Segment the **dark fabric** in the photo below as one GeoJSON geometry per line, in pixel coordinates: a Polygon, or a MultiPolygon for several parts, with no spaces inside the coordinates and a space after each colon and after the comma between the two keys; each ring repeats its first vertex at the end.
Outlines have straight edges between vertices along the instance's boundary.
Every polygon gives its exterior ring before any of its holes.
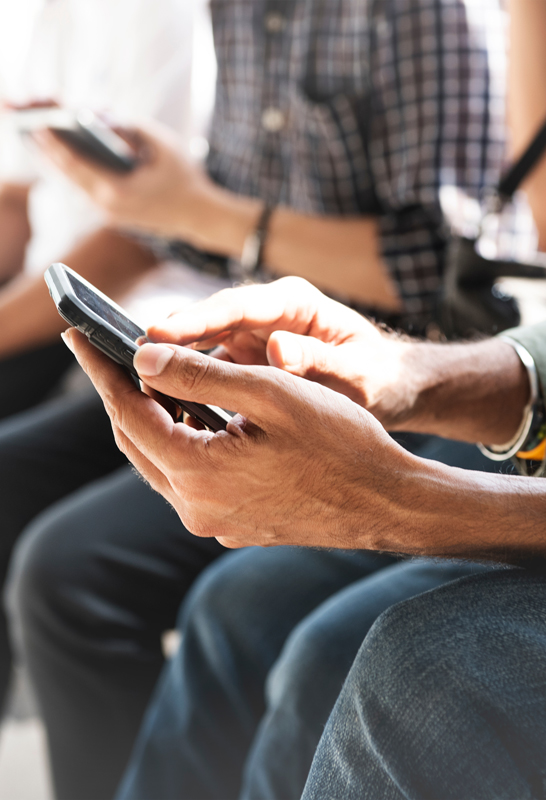
{"type": "Polygon", "coordinates": [[[127,772],[116,800],[299,800],[319,739],[362,641],[377,617],[390,605],[479,569],[468,564],[400,561],[385,555],[361,552],[282,548],[252,548],[227,555],[198,580],[178,621],[183,645],[166,667],[148,711],[127,772]]]}
{"type": "Polygon", "coordinates": [[[74,357],[59,338],[59,341],[40,349],[27,351],[0,361],[0,419],[22,412],[36,405],[48,397],[70,366],[74,365],[74,357]]]}
{"type": "MultiPolygon", "coordinates": [[[[74,417],[75,408],[82,402],[70,399],[45,404],[37,413],[29,409],[54,391],[63,375],[74,362],[73,356],[61,342],[34,351],[29,351],[0,361],[0,482],[0,503],[3,515],[2,519],[0,545],[0,585],[3,585],[13,545],[25,524],[37,513],[63,494],[65,484],[70,490],[120,465],[124,459],[115,447],[108,419],[96,395],[86,398],[74,417]],[[72,465],[72,459],[66,464],[65,453],[77,437],[83,413],[86,424],[79,434],[81,446],[90,453],[87,463],[72,465]],[[43,454],[46,450],[52,452],[47,470],[43,471],[43,454]],[[43,474],[43,479],[36,483],[29,482],[30,475],[43,474]],[[34,426],[27,428],[30,418],[35,420],[34,426]],[[64,432],[61,436],[58,425],[61,420],[64,432]]],[[[11,671],[11,651],[4,612],[0,606],[0,707],[4,702],[11,671]]]]}
{"type": "MultiPolygon", "coordinates": [[[[63,398],[12,419],[0,426],[0,462],[3,472],[1,511],[6,544],[5,563],[15,538],[27,526],[14,560],[8,598],[15,629],[39,699],[49,737],[56,792],[60,800],[100,800],[111,797],[123,770],[143,712],[162,665],[161,634],[174,624],[177,610],[194,578],[223,551],[215,540],[202,540],[189,536],[170,507],[127,467],[89,486],[84,485],[127,463],[114,444],[108,419],[96,395],[89,398],[63,398]]],[[[471,462],[474,454],[485,461],[474,447],[406,434],[398,436],[404,445],[427,456],[479,467],[491,465],[471,462]]]]}
{"type": "Polygon", "coordinates": [[[224,550],[214,539],[199,539],[187,533],[173,509],[128,467],[54,505],[29,527],[14,560],[8,601],[20,636],[20,645],[35,686],[47,730],[56,796],[62,800],[98,800],[112,796],[126,762],[147,703],[163,663],[161,634],[175,625],[178,607],[197,575],[224,550]]]}
{"type": "MultiPolygon", "coordinates": [[[[30,522],[30,534],[50,528],[55,532],[28,559],[25,581],[17,582],[17,600],[24,616],[15,615],[14,636],[28,662],[44,714],[50,743],[54,778],[58,796],[68,799],[110,797],[118,782],[143,711],[162,664],[160,641],[163,630],[174,625],[177,610],[192,579],[223,550],[216,541],[191,538],[167,503],[138,478],[117,447],[100,397],[91,389],[84,395],[61,396],[0,421],[0,579],[3,586],[14,544],[30,522]]],[[[0,362],[0,410],[8,416],[15,408],[29,406],[55,390],[65,372],[75,361],[63,342],[0,362]]],[[[0,609],[0,702],[4,699],[11,671],[11,650],[4,611],[0,609]]]]}
{"type": "Polygon", "coordinates": [[[541,564],[534,570],[502,569],[467,577],[394,606],[380,616],[364,640],[323,733],[302,800],[409,800],[543,800],[546,796],[546,760],[544,750],[546,735],[546,577],[541,564]]]}

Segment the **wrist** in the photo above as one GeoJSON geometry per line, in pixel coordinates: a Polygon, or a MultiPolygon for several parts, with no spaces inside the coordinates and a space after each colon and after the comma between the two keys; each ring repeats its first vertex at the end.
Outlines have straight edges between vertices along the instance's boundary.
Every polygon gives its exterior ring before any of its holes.
{"type": "Polygon", "coordinates": [[[521,423],[522,415],[529,396],[529,381],[526,371],[513,347],[497,338],[478,343],[449,345],[426,343],[411,344],[404,358],[402,375],[406,377],[410,389],[405,411],[396,421],[391,429],[427,433],[470,442],[484,441],[490,444],[501,444],[511,439],[521,423]]]}
{"type": "Polygon", "coordinates": [[[428,465],[408,452],[385,434],[385,440],[377,450],[378,457],[374,457],[368,441],[352,466],[361,465],[361,469],[353,469],[354,481],[348,481],[352,486],[345,497],[344,508],[349,509],[348,516],[339,515],[339,533],[335,542],[330,542],[329,546],[344,547],[350,549],[365,549],[382,552],[405,553],[413,552],[414,545],[410,544],[414,538],[412,514],[418,505],[415,501],[420,489],[419,473],[427,471],[428,465]]]}
{"type": "Polygon", "coordinates": [[[363,404],[389,431],[417,431],[430,424],[431,391],[436,385],[438,378],[437,370],[431,362],[430,343],[412,342],[390,335],[384,339],[384,346],[379,351],[382,364],[387,364],[391,373],[391,379],[386,383],[384,376],[384,367],[381,368],[381,386],[375,397],[371,392],[367,382],[362,385],[363,404]]]}
{"type": "MultiPolygon", "coordinates": [[[[472,532],[476,525],[480,526],[488,516],[490,503],[486,486],[481,484],[474,474],[464,470],[449,467],[438,462],[417,457],[397,445],[398,453],[395,459],[390,459],[390,478],[385,482],[383,512],[375,513],[371,531],[367,531],[359,540],[357,547],[418,557],[483,557],[484,552],[494,549],[494,542],[485,547],[483,541],[474,542],[472,532]]],[[[490,476],[483,475],[485,485],[490,476]]]]}
{"type": "Polygon", "coordinates": [[[408,454],[408,467],[397,489],[387,542],[389,551],[415,556],[451,558],[510,563],[518,563],[523,559],[544,555],[544,539],[536,532],[541,530],[545,499],[540,482],[530,478],[470,471],[415,457],[408,454]]]}
{"type": "Polygon", "coordinates": [[[184,234],[184,238],[195,247],[208,251],[239,259],[241,257],[246,239],[254,228],[261,212],[262,204],[260,200],[236,195],[209,181],[192,201],[185,218],[186,222],[184,234]]]}

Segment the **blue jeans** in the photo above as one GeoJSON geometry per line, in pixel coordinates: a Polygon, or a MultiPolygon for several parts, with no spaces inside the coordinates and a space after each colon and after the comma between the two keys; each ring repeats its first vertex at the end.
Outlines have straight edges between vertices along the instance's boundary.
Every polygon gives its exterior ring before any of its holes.
{"type": "Polygon", "coordinates": [[[180,650],[167,667],[150,706],[129,767],[118,794],[118,800],[236,800],[298,800],[301,796],[317,744],[361,643],[378,616],[393,604],[484,567],[427,561],[401,561],[386,555],[340,551],[327,552],[295,548],[251,549],[224,555],[199,579],[189,595],[179,622],[183,638],[180,650]]]}
{"type": "Polygon", "coordinates": [[[537,800],[546,796],[546,572],[506,569],[463,579],[390,608],[373,626],[357,656],[318,747],[302,800],[466,800],[537,800]]]}

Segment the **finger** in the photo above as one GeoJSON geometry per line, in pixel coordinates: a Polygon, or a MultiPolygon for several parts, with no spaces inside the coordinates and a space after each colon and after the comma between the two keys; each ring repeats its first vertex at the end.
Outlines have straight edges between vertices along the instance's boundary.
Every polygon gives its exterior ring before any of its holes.
{"type": "Polygon", "coordinates": [[[156,342],[172,342],[187,344],[203,340],[210,340],[226,331],[251,330],[267,327],[281,327],[305,334],[316,314],[317,304],[323,295],[304,279],[290,277],[265,285],[255,285],[224,290],[203,301],[195,304],[149,328],[147,334],[149,339],[156,342]]]}
{"type": "Polygon", "coordinates": [[[239,364],[268,366],[266,350],[268,335],[254,331],[252,332],[237,332],[225,335],[220,346],[215,341],[207,340],[207,347],[202,347],[196,344],[189,345],[197,351],[212,351],[207,354],[213,357],[239,364]]]}
{"type": "Polygon", "coordinates": [[[169,413],[151,398],[139,390],[123,370],[89,343],[84,335],[71,328],[63,337],[75,354],[80,364],[89,376],[103,400],[106,410],[110,417],[115,430],[119,429],[148,460],[164,473],[174,468],[179,468],[181,461],[190,464],[196,456],[198,444],[212,435],[207,432],[192,431],[188,426],[175,423],[169,413]]]}
{"type": "Polygon", "coordinates": [[[144,344],[135,354],[134,365],[139,375],[146,384],[163,393],[182,400],[210,404],[226,408],[243,415],[259,425],[275,407],[272,397],[276,390],[282,395],[282,387],[276,386],[280,372],[266,367],[247,367],[212,358],[197,351],[172,345],[144,344]]]}
{"type": "Polygon", "coordinates": [[[249,541],[243,544],[235,540],[229,538],[223,537],[216,537],[217,541],[223,546],[228,549],[241,549],[245,547],[249,546],[249,541]]]}
{"type": "Polygon", "coordinates": [[[336,357],[336,347],[309,336],[303,336],[283,331],[277,331],[270,336],[267,347],[268,360],[271,365],[301,377],[316,380],[323,376],[332,376],[339,368],[336,357]]]}
{"type": "MultiPolygon", "coordinates": [[[[191,521],[184,519],[185,515],[180,512],[180,505],[177,501],[178,497],[178,492],[169,481],[168,476],[164,474],[137,449],[134,445],[118,428],[114,428],[114,433],[118,447],[123,452],[134,467],[136,471],[151,488],[163,496],[172,506],[180,517],[182,522],[191,533],[190,527],[191,521]]],[[[207,533],[193,534],[207,538],[207,533]]]]}
{"type": "Polygon", "coordinates": [[[141,382],[141,391],[153,399],[165,409],[175,421],[179,420],[183,413],[181,408],[169,398],[153,389],[145,384],[141,382]]]}
{"type": "Polygon", "coordinates": [[[227,350],[222,346],[216,346],[209,354],[209,356],[217,359],[231,363],[234,361],[227,350]]]}
{"type": "Polygon", "coordinates": [[[67,177],[86,191],[91,192],[99,180],[111,181],[115,179],[111,171],[90,163],[88,159],[78,154],[51,131],[43,130],[32,135],[42,151],[67,177]]]}
{"type": "Polygon", "coordinates": [[[129,438],[117,427],[113,427],[114,434],[117,446],[125,455],[129,461],[146,482],[156,491],[160,493],[170,503],[173,496],[172,488],[167,476],[160,471],[155,465],[140,452],[129,438]]]}

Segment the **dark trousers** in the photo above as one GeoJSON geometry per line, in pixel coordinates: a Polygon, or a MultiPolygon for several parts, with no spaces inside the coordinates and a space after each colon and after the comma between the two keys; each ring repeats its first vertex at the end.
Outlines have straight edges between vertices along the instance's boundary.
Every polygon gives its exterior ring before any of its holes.
{"type": "MultiPolygon", "coordinates": [[[[113,794],[137,732],[142,715],[162,665],[161,633],[175,624],[177,610],[192,580],[224,549],[214,540],[200,540],[189,535],[167,503],[138,478],[115,445],[109,421],[95,392],[82,396],[61,396],[0,422],[0,571],[4,580],[14,542],[26,530],[14,561],[8,605],[15,608],[13,634],[30,671],[46,726],[56,794],[67,800],[108,798],[113,794]]],[[[17,408],[46,397],[73,359],[62,343],[0,365],[0,409],[9,414],[17,408]]],[[[5,617],[0,620],[0,690],[5,693],[11,665],[5,617]]]]}
{"type": "MultiPolygon", "coordinates": [[[[60,343],[0,361],[0,437],[4,443],[0,457],[0,499],[3,518],[0,530],[0,580],[3,586],[14,543],[26,523],[40,510],[58,497],[54,486],[41,484],[36,486],[27,483],[25,463],[30,455],[32,443],[28,437],[22,437],[22,446],[15,445],[21,452],[21,468],[15,476],[12,466],[14,445],[25,427],[25,422],[28,417],[24,412],[42,401],[51,393],[73,361],[73,357],[64,345],[60,343]]],[[[11,654],[4,611],[0,606],[0,708],[4,703],[11,670],[11,654]]],[[[55,437],[55,432],[48,430],[47,413],[44,408],[41,415],[41,435],[46,439],[55,437]]],[[[104,423],[103,436],[107,434],[112,443],[112,437],[104,423]]]]}

